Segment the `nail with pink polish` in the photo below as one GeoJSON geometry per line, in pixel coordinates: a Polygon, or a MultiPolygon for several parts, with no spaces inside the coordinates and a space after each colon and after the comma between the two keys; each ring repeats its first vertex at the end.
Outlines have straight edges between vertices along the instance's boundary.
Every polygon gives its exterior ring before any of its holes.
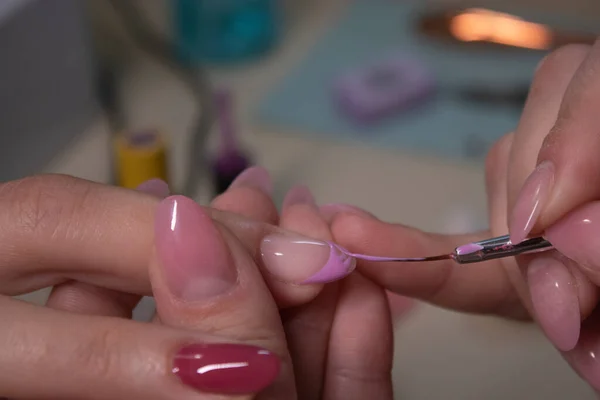
{"type": "Polygon", "coordinates": [[[579,338],[581,321],[578,293],[574,278],[563,263],[550,257],[541,257],[533,260],[527,270],[527,276],[532,302],[538,323],[552,343],[561,351],[571,351],[575,346],[579,338]]]}
{"type": "Polygon", "coordinates": [[[548,228],[545,233],[545,238],[549,240],[560,253],[581,265],[585,265],[588,273],[595,271],[600,271],[600,228],[600,201],[594,201],[583,206],[573,211],[548,228]]]}
{"type": "Polygon", "coordinates": [[[263,264],[266,270],[278,280],[288,283],[301,284],[325,283],[338,280],[350,274],[356,268],[356,259],[348,254],[345,250],[333,243],[308,238],[298,235],[276,233],[266,236],[263,240],[261,246],[261,252],[263,264]]]}
{"type": "Polygon", "coordinates": [[[141,184],[136,188],[137,190],[148,194],[153,195],[159,198],[164,198],[170,195],[170,191],[169,187],[167,183],[160,179],[153,179],[146,181],[141,184]]]}
{"type": "Polygon", "coordinates": [[[236,188],[247,187],[258,189],[268,195],[271,195],[273,190],[273,185],[268,171],[261,167],[255,166],[247,169],[240,174],[231,184],[230,189],[236,188]]]}
{"type": "Polygon", "coordinates": [[[303,204],[312,206],[316,207],[316,202],[311,192],[306,185],[297,185],[291,189],[286,195],[283,202],[282,209],[286,210],[285,209],[289,207],[294,205],[303,204]]]}
{"type": "Polygon", "coordinates": [[[547,203],[554,181],[554,167],[551,162],[545,161],[538,165],[538,166],[525,182],[520,192],[514,207],[512,211],[512,215],[509,222],[509,230],[511,242],[517,245],[527,238],[534,226],[541,212],[547,203]]]}
{"type": "Polygon", "coordinates": [[[206,211],[191,199],[183,196],[171,196],[162,201],[157,207],[155,219],[155,246],[157,255],[167,287],[173,296],[182,300],[193,302],[207,300],[232,290],[237,282],[237,271],[231,261],[228,249],[219,231],[206,211]]]}

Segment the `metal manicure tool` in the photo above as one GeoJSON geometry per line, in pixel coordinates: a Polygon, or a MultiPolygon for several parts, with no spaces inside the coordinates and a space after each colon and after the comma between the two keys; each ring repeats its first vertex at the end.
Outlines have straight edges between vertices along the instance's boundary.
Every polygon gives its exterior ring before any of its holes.
{"type": "Polygon", "coordinates": [[[508,235],[466,244],[458,247],[452,253],[430,257],[412,258],[382,257],[366,256],[355,254],[349,254],[355,257],[366,260],[373,261],[404,262],[428,262],[446,260],[452,260],[459,264],[467,264],[514,256],[522,254],[547,251],[553,249],[552,244],[545,239],[541,237],[527,239],[520,243],[515,245],[512,244],[508,235]]]}

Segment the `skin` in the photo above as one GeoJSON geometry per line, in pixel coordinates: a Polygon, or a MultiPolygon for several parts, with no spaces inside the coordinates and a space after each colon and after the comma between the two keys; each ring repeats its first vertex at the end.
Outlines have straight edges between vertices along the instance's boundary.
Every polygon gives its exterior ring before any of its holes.
{"type": "Polygon", "coordinates": [[[463,235],[440,235],[419,231],[402,225],[386,223],[360,213],[346,212],[337,215],[332,224],[332,232],[337,243],[354,252],[386,256],[419,255],[443,253],[463,244],[508,233],[512,213],[523,194],[521,190],[536,166],[549,161],[553,164],[554,178],[531,234],[546,234],[558,251],[548,254],[493,261],[485,264],[456,266],[452,262],[401,268],[379,263],[360,262],[358,268],[364,275],[391,291],[418,298],[443,307],[464,312],[490,314],[538,322],[572,367],[596,389],[600,391],[600,370],[592,356],[600,349],[600,333],[597,314],[600,280],[600,256],[595,240],[600,234],[600,161],[598,157],[600,116],[597,110],[600,100],[600,42],[592,46],[574,45],[561,48],[546,57],[537,69],[528,100],[516,131],[505,136],[491,149],[486,162],[486,181],[490,227],[490,231],[463,235]],[[557,317],[540,307],[540,298],[551,305],[555,304],[568,311],[557,317]],[[533,272],[533,266],[548,265],[548,261],[560,263],[562,269],[557,273],[546,268],[542,275],[533,272]],[[574,305],[564,308],[569,299],[574,299],[574,305]],[[532,290],[535,286],[536,305],[532,300],[532,290]]]}
{"type": "MultiPolygon", "coordinates": [[[[37,399],[54,398],[107,399],[113,398],[150,399],[218,399],[229,398],[199,392],[181,384],[169,371],[169,355],[184,342],[254,344],[276,353],[282,360],[281,374],[274,384],[262,393],[234,399],[361,399],[371,393],[382,399],[392,399],[391,374],[392,346],[391,322],[384,290],[358,273],[340,283],[332,285],[289,286],[263,278],[259,264],[255,257],[261,237],[277,225],[295,232],[331,240],[329,221],[311,201],[287,201],[279,217],[269,194],[252,182],[233,188],[216,199],[205,211],[212,215],[214,226],[231,253],[231,261],[245,282],[227,296],[196,302],[182,302],[171,293],[164,280],[165,270],[153,251],[153,212],[159,201],[160,191],[144,193],[110,187],[65,176],[48,175],[0,184],[0,217],[2,221],[0,255],[0,313],[3,323],[0,332],[0,342],[9,344],[0,348],[0,397],[37,399]],[[141,295],[153,295],[159,311],[150,324],[127,320],[141,295]],[[48,286],[55,286],[46,307],[36,307],[8,298],[48,286]],[[371,322],[357,335],[353,327],[367,319],[371,322]],[[375,334],[379,341],[369,340],[375,334]]],[[[292,189],[291,200],[306,188],[292,189]]],[[[204,235],[214,235],[216,230],[210,229],[204,235]]]]}

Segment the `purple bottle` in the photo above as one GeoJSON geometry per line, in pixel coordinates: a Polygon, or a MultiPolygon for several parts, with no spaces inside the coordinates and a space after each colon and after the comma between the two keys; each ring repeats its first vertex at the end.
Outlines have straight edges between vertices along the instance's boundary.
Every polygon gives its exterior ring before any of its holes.
{"type": "Polygon", "coordinates": [[[236,131],[233,119],[233,101],[230,91],[222,90],[216,93],[215,98],[215,103],[218,116],[217,121],[219,125],[219,146],[217,151],[217,155],[212,165],[213,179],[216,194],[220,194],[227,190],[227,189],[240,173],[250,166],[249,157],[241,150],[236,138],[236,131]]]}

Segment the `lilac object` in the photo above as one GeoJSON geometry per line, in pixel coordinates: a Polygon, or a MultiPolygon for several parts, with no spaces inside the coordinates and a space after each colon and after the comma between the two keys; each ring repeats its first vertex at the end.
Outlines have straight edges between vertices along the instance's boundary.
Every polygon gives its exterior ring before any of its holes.
{"type": "Polygon", "coordinates": [[[327,242],[330,248],[330,255],[326,264],[316,273],[304,281],[302,284],[321,283],[326,283],[338,280],[350,274],[356,268],[356,258],[352,256],[344,249],[342,247],[330,242],[327,242]]]}
{"type": "Polygon", "coordinates": [[[362,123],[373,122],[389,115],[412,107],[430,97],[435,89],[435,82],[432,74],[417,60],[406,58],[396,57],[370,66],[362,70],[354,71],[343,76],[335,82],[333,90],[334,100],[342,111],[356,121],[362,123]]]}
{"type": "Polygon", "coordinates": [[[484,249],[484,247],[476,243],[471,243],[457,247],[455,251],[457,255],[464,255],[471,254],[475,253],[484,249]]]}

